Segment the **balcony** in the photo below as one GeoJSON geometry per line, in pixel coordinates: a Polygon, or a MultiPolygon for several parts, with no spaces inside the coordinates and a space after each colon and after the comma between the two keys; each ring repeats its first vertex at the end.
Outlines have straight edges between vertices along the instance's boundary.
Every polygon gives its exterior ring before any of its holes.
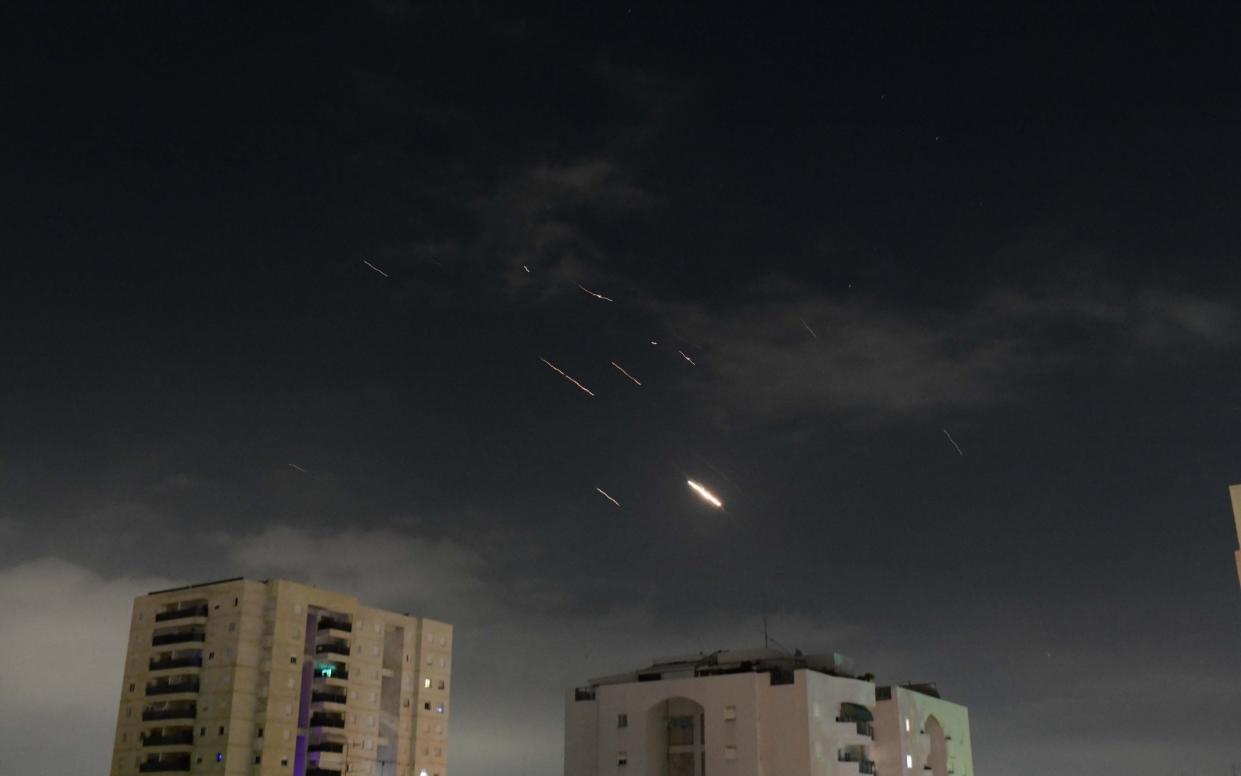
{"type": "Polygon", "coordinates": [[[330,642],[316,645],[315,650],[315,654],[333,654],[347,656],[351,654],[349,644],[342,642],[330,642]]]}
{"type": "Polygon", "coordinates": [[[162,622],[188,618],[193,617],[204,617],[208,616],[208,606],[204,604],[157,613],[155,617],[155,622],[162,622]]]}
{"type": "Polygon", "coordinates": [[[193,730],[183,732],[173,733],[162,735],[150,735],[142,738],[142,747],[193,745],[193,730]]]}
{"type": "Polygon", "coordinates": [[[345,721],[343,717],[326,714],[312,714],[309,721],[309,727],[318,727],[341,728],[345,728],[345,721]]]}
{"type": "Polygon", "coordinates": [[[307,751],[311,753],[344,753],[344,744],[341,742],[318,742],[320,743],[311,744],[307,747],[307,751]]]}
{"type": "Polygon", "coordinates": [[[145,693],[148,696],[161,695],[179,693],[197,693],[199,690],[199,683],[197,679],[174,683],[147,685],[145,693]]]}
{"type": "Polygon", "coordinates": [[[191,768],[190,758],[188,755],[184,757],[149,760],[139,765],[139,772],[145,773],[156,772],[189,772],[191,768]]]}
{"type": "Polygon", "coordinates": [[[146,710],[142,712],[142,721],[148,721],[167,720],[192,719],[196,718],[196,706],[184,706],[171,708],[146,710]]]}
{"type": "Polygon", "coordinates": [[[205,632],[201,631],[189,631],[185,632],[180,632],[154,635],[152,639],[152,646],[157,646],[182,643],[195,642],[201,642],[205,640],[205,632]]]}
{"type": "Polygon", "coordinates": [[[313,703],[326,703],[347,704],[347,695],[344,693],[337,693],[326,691],[313,691],[311,699],[313,703]]]}
{"type": "Polygon", "coordinates": [[[874,733],[873,722],[866,720],[843,717],[839,717],[835,720],[839,723],[855,724],[858,735],[871,738],[874,738],[874,733]]]}
{"type": "Polygon", "coordinates": [[[202,658],[200,654],[195,656],[175,658],[155,659],[150,660],[148,665],[149,671],[158,671],[178,668],[197,667],[202,667],[202,658]]]}
{"type": "Polygon", "coordinates": [[[352,632],[352,623],[344,620],[329,618],[325,618],[321,618],[317,626],[317,630],[336,630],[344,632],[352,632]]]}
{"type": "Polygon", "coordinates": [[[874,762],[869,760],[861,760],[859,763],[859,774],[876,774],[876,766],[874,762]]]}
{"type": "Polygon", "coordinates": [[[341,680],[347,680],[349,676],[348,672],[343,665],[330,663],[316,663],[314,671],[314,679],[341,680]]]}

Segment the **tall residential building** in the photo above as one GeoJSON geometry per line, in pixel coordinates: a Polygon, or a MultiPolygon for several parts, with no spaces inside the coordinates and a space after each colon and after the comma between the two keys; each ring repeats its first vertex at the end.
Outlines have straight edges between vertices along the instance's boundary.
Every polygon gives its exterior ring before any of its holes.
{"type": "MultiPolygon", "coordinates": [[[[1230,494],[1238,538],[1238,544],[1241,548],[1241,483],[1230,487],[1230,494]]],[[[1237,567],[1239,581],[1241,581],[1241,549],[1234,553],[1237,567]]]]}
{"type": "Polygon", "coordinates": [[[967,709],[941,699],[933,684],[876,687],[869,677],[856,678],[847,659],[836,654],[806,656],[769,649],[759,649],[664,659],[638,671],[594,680],[569,692],[566,702],[565,776],[827,776],[873,774],[884,776],[970,776],[974,774],[967,709]]]}
{"type": "Polygon", "coordinates": [[[452,627],[444,623],[363,606],[355,597],[282,580],[233,579],[149,593],[135,598],[110,773],[114,776],[159,772],[244,776],[447,776],[447,763],[452,627]]]}

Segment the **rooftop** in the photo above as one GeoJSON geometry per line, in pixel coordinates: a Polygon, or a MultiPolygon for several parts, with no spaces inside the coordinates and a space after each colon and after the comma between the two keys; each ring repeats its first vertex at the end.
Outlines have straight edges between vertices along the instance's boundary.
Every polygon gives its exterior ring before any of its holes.
{"type": "Polygon", "coordinates": [[[855,677],[852,660],[837,653],[805,655],[798,651],[791,653],[769,647],[749,650],[727,650],[674,657],[658,658],[648,667],[620,674],[590,680],[590,685],[594,686],[743,673],[767,673],[791,675],[793,671],[801,669],[810,670],[835,676],[855,677]]]}

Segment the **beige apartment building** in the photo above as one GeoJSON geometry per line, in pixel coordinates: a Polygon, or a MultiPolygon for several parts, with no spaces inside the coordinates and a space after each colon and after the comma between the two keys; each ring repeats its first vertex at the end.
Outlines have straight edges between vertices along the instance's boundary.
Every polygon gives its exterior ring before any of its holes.
{"type": "Polygon", "coordinates": [[[870,676],[856,677],[848,660],[835,653],[808,656],[767,649],[729,651],[660,660],[645,669],[599,679],[569,692],[566,701],[565,776],[858,776],[974,776],[968,710],[941,698],[934,685],[875,686],[870,676]]]}
{"type": "Polygon", "coordinates": [[[288,581],[232,579],[155,592],[135,598],[110,773],[114,776],[161,772],[242,776],[447,776],[452,627],[445,623],[363,606],[355,597],[288,581]]]}
{"type": "MultiPolygon", "coordinates": [[[[1238,545],[1241,547],[1241,484],[1230,486],[1230,494],[1238,538],[1238,545]]],[[[1241,549],[1234,553],[1237,569],[1239,581],[1241,583],[1241,549]]]]}

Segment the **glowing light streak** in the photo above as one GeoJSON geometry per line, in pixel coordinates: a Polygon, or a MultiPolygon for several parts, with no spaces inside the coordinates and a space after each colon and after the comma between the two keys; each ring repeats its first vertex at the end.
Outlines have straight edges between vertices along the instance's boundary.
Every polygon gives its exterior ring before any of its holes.
{"type": "Polygon", "coordinates": [[[681,356],[683,358],[692,365],[696,365],[695,361],[692,358],[682,351],[678,349],[677,353],[678,352],[681,356]]]}
{"type": "Polygon", "coordinates": [[[582,286],[579,282],[578,287],[584,292],[603,301],[614,302],[614,300],[608,297],[588,289],[582,286]]]}
{"type": "Polygon", "coordinates": [[[363,263],[368,267],[379,274],[386,278],[390,277],[387,273],[370,262],[366,260],[363,260],[363,263]]]}
{"type": "Polygon", "coordinates": [[[572,383],[585,393],[592,397],[596,396],[595,394],[575,379],[553,364],[545,358],[540,357],[540,360],[556,372],[572,383]]]}
{"type": "Polygon", "coordinates": [[[300,466],[294,463],[288,463],[287,465],[302,473],[307,473],[307,470],[300,466]]]}
{"type": "Polygon", "coordinates": [[[602,489],[597,487],[596,490],[599,493],[604,497],[613,503],[616,507],[620,508],[621,506],[619,502],[602,489]]]}
{"type": "Polygon", "coordinates": [[[722,508],[724,503],[706,488],[700,484],[692,480],[687,480],[687,484],[702,498],[717,508],[722,508]]]}
{"type": "Polygon", "coordinates": [[[614,361],[610,363],[625,376],[634,383],[639,386],[643,384],[629,373],[622,367],[614,361]]]}
{"type": "Polygon", "coordinates": [[[963,456],[963,452],[960,447],[955,441],[947,429],[941,429],[954,448],[955,448],[959,455],[963,456]]]}
{"type": "Polygon", "coordinates": [[[804,319],[799,319],[808,332],[817,340],[817,334],[809,325],[804,319]]]}

